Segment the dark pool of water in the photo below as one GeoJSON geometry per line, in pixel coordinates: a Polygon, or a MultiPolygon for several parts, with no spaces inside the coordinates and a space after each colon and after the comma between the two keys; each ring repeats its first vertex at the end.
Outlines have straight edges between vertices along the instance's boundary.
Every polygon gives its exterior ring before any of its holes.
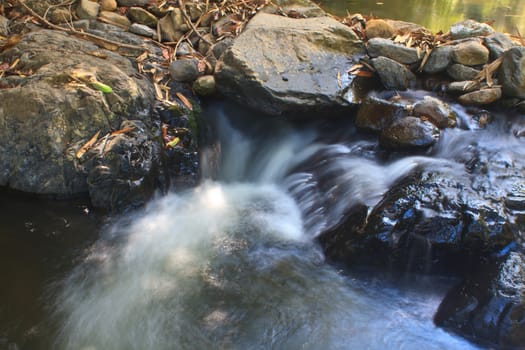
{"type": "Polygon", "coordinates": [[[357,0],[322,0],[319,4],[329,12],[339,16],[345,16],[347,12],[352,13],[360,13],[364,15],[371,15],[381,18],[388,18],[418,23],[436,32],[440,30],[446,32],[453,23],[466,19],[472,19],[483,22],[493,22],[493,27],[497,30],[516,35],[518,28],[521,34],[525,34],[525,0],[495,0],[491,1],[483,0],[357,0]]]}
{"type": "Polygon", "coordinates": [[[86,201],[57,201],[41,199],[0,189],[0,349],[45,349],[46,334],[49,330],[45,321],[47,312],[44,299],[45,291],[55,281],[61,278],[75,263],[80,251],[96,239],[100,221],[90,214],[86,201]]]}

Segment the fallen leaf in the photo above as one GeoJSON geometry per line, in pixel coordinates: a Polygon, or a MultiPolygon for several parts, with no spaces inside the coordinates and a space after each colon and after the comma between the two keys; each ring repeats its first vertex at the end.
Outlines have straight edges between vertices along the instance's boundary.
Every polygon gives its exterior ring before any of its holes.
{"type": "Polygon", "coordinates": [[[176,146],[180,141],[180,138],[176,137],[174,138],[170,141],[167,144],[166,142],[166,147],[168,148],[172,148],[176,146]]]}
{"type": "Polygon", "coordinates": [[[130,132],[134,130],[134,127],[127,127],[111,132],[112,137],[114,135],[124,134],[130,132]]]}
{"type": "Polygon", "coordinates": [[[81,147],[79,149],[76,153],[76,158],[79,159],[86,153],[88,149],[92,147],[96,142],[100,133],[100,129],[95,135],[81,147]]]}
{"type": "Polygon", "coordinates": [[[89,82],[95,89],[104,93],[112,93],[113,91],[111,87],[105,84],[95,80],[89,82]]]}

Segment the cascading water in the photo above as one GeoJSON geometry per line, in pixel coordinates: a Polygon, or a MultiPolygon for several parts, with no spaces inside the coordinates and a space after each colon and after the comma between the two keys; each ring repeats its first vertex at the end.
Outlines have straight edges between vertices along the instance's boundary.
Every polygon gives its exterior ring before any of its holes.
{"type": "Polygon", "coordinates": [[[303,127],[296,131],[282,123],[255,125],[256,138],[249,130],[237,131],[219,111],[215,117],[221,137],[222,162],[216,181],[207,180],[196,189],[180,194],[173,193],[153,201],[146,209],[114,224],[90,250],[84,260],[61,285],[55,299],[55,316],[60,328],[54,346],[59,349],[109,350],[116,349],[359,349],[468,349],[474,346],[435,327],[430,320],[445,290],[435,283],[430,290],[415,292],[349,278],[323,262],[323,255],[313,238],[320,232],[336,224],[347,209],[356,203],[375,204],[394,182],[418,166],[449,166],[451,172],[457,170],[449,161],[419,157],[409,157],[383,165],[367,155],[373,144],[365,139],[345,144],[322,141],[313,128],[303,127]]]}

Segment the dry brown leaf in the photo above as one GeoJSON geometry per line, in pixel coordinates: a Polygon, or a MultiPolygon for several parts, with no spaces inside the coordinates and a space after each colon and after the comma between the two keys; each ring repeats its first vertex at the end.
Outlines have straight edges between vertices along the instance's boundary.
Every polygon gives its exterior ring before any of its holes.
{"type": "Polygon", "coordinates": [[[124,134],[130,132],[134,130],[134,127],[127,127],[111,132],[110,136],[111,135],[115,135],[124,134]]]}
{"type": "Polygon", "coordinates": [[[361,71],[356,72],[354,75],[361,77],[365,77],[368,78],[373,76],[373,72],[361,70],[361,71]]]}
{"type": "Polygon", "coordinates": [[[148,51],[145,51],[139,55],[136,59],[137,62],[139,63],[143,62],[147,57],[148,59],[148,51]]]}
{"type": "Polygon", "coordinates": [[[343,88],[341,78],[341,74],[339,70],[337,73],[337,83],[339,87],[339,88],[343,88]]]}
{"type": "Polygon", "coordinates": [[[95,144],[97,140],[100,133],[100,129],[95,135],[94,134],[90,140],[89,140],[81,147],[79,149],[76,153],[76,158],[79,159],[95,144]]]}
{"type": "Polygon", "coordinates": [[[189,110],[193,110],[193,107],[190,101],[181,93],[177,92],[176,95],[181,101],[185,107],[189,109],[189,110]]]}

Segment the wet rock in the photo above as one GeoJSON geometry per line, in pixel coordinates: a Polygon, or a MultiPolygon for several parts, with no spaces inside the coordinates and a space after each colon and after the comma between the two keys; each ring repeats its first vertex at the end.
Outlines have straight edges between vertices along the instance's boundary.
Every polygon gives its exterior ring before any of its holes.
{"type": "Polygon", "coordinates": [[[98,3],[90,1],[91,0],[81,0],[78,5],[76,9],[76,12],[77,16],[81,19],[95,19],[98,15],[100,6],[98,3]]]}
{"type": "Polygon", "coordinates": [[[464,21],[453,24],[450,29],[451,38],[454,40],[466,38],[482,36],[486,36],[494,33],[494,29],[490,26],[484,23],[480,23],[470,19],[464,21]]]}
{"type": "Polygon", "coordinates": [[[415,116],[420,117],[425,117],[429,119],[433,124],[442,129],[449,127],[454,127],[456,124],[456,114],[449,105],[438,99],[430,96],[425,96],[423,100],[416,102],[413,106],[412,112],[415,116]]]}
{"type": "Polygon", "coordinates": [[[213,95],[216,91],[216,85],[214,76],[210,75],[206,75],[208,76],[203,76],[196,79],[193,85],[193,89],[198,95],[203,96],[208,96],[213,95]]]}
{"type": "Polygon", "coordinates": [[[117,0],[118,5],[121,6],[131,7],[132,6],[144,6],[148,4],[149,2],[149,0],[117,0]]]}
{"type": "Polygon", "coordinates": [[[242,103],[271,114],[281,114],[285,112],[299,112],[350,107],[359,100],[359,92],[354,84],[354,76],[339,83],[336,78],[338,73],[343,74],[363,53],[363,44],[352,30],[331,18],[327,17],[296,19],[262,13],[258,13],[248,24],[245,30],[225,52],[217,66],[216,78],[218,91],[242,103]]]}
{"type": "Polygon", "coordinates": [[[471,92],[460,96],[458,100],[461,104],[470,105],[484,105],[492,103],[496,101],[501,98],[502,94],[502,89],[499,87],[494,87],[492,88],[487,88],[476,91],[471,92]]]}
{"type": "Polygon", "coordinates": [[[423,71],[428,74],[433,74],[441,72],[445,70],[452,62],[452,55],[453,47],[448,45],[434,48],[431,53],[427,61],[424,66],[423,71]]]}
{"type": "Polygon", "coordinates": [[[490,60],[494,60],[500,57],[503,53],[516,45],[509,37],[508,35],[501,33],[497,32],[484,38],[484,45],[489,49],[490,55],[490,60]]]}
{"type": "Polygon", "coordinates": [[[131,21],[125,16],[119,14],[115,12],[104,11],[100,11],[99,18],[105,21],[110,23],[121,27],[127,30],[130,26],[131,25],[131,21]]]}
{"type": "Polygon", "coordinates": [[[498,78],[503,90],[504,94],[512,97],[525,98],[525,68],[525,47],[513,47],[504,53],[502,62],[498,74],[498,78]]]}
{"type": "Polygon", "coordinates": [[[467,42],[462,42],[454,46],[452,53],[452,60],[457,63],[468,66],[473,66],[486,64],[489,59],[489,50],[478,41],[465,41],[467,42]]]}
{"type": "Polygon", "coordinates": [[[487,342],[498,348],[507,349],[520,349],[525,343],[525,257],[522,252],[516,251],[506,252],[503,258],[492,257],[489,262],[484,264],[469,274],[461,284],[449,291],[436,313],[435,320],[436,324],[469,338],[487,342]]]}
{"type": "Polygon", "coordinates": [[[161,164],[160,157],[160,146],[143,122],[139,121],[124,121],[119,128],[124,129],[131,129],[131,131],[110,136],[104,139],[99,140],[85,156],[86,160],[80,165],[87,171],[87,180],[91,202],[95,207],[102,208],[112,211],[117,211],[123,208],[138,207],[146,203],[152,196],[157,187],[156,183],[159,176],[161,164]]]}
{"type": "Polygon", "coordinates": [[[117,8],[117,1],[115,0],[100,0],[99,5],[100,3],[100,10],[103,11],[115,11],[117,8]]]}
{"type": "Polygon", "coordinates": [[[128,16],[132,19],[131,20],[139,24],[142,24],[148,26],[152,28],[156,28],[158,20],[157,17],[142,8],[138,7],[131,7],[128,12],[128,16]]]}
{"type": "Polygon", "coordinates": [[[172,42],[177,42],[184,34],[188,29],[183,17],[181,10],[177,8],[171,10],[167,15],[159,20],[159,24],[162,38],[162,40],[172,42]]]}
{"type": "Polygon", "coordinates": [[[392,37],[395,33],[395,29],[388,23],[384,20],[380,19],[371,19],[366,22],[366,36],[368,39],[377,38],[385,38],[387,39],[392,37]]]}
{"type": "Polygon", "coordinates": [[[9,20],[5,17],[0,15],[0,36],[7,37],[9,34],[9,20]]]}
{"type": "Polygon", "coordinates": [[[366,131],[379,132],[389,126],[396,119],[406,116],[406,109],[404,105],[395,103],[374,97],[370,97],[361,103],[361,104],[357,113],[355,123],[358,128],[366,131]]]}
{"type": "Polygon", "coordinates": [[[446,71],[448,75],[452,78],[457,81],[462,81],[471,80],[475,79],[478,74],[480,71],[471,67],[459,64],[453,64],[448,67],[446,71]]]}
{"type": "Polygon", "coordinates": [[[439,137],[439,130],[431,122],[423,121],[419,118],[410,116],[396,120],[388,127],[381,132],[380,137],[380,145],[385,148],[397,150],[400,149],[421,149],[427,148],[434,144],[439,137]]]}
{"type": "Polygon", "coordinates": [[[452,82],[448,84],[447,83],[446,90],[447,92],[453,94],[463,94],[478,90],[481,86],[479,82],[471,80],[467,80],[469,81],[464,81],[452,82]]]}
{"type": "Polygon", "coordinates": [[[199,72],[197,66],[197,61],[194,59],[183,59],[177,60],[172,62],[169,67],[170,74],[172,78],[176,81],[181,82],[192,82],[199,76],[199,72]]]}
{"type": "Polygon", "coordinates": [[[112,130],[117,130],[123,119],[131,115],[146,122],[150,119],[141,111],[147,111],[154,100],[154,89],[147,79],[137,79],[138,73],[131,61],[111,51],[101,49],[93,43],[55,31],[41,30],[26,34],[18,44],[2,53],[0,59],[10,61],[20,57],[19,69],[32,72],[21,86],[0,90],[0,124],[0,185],[32,193],[69,196],[87,192],[86,175],[76,167],[76,153],[79,147],[84,144],[98,131],[103,135],[112,130]],[[70,86],[71,79],[69,74],[79,69],[91,72],[101,82],[112,87],[114,93],[104,94],[87,84],[83,86],[70,86]],[[84,54],[88,52],[99,52],[106,57],[102,58],[84,54]]]}
{"type": "Polygon", "coordinates": [[[136,23],[132,23],[128,30],[132,33],[136,34],[155,39],[156,41],[157,37],[157,31],[145,25],[140,24],[136,23]]]}
{"type": "Polygon", "coordinates": [[[376,57],[383,56],[394,60],[400,63],[405,64],[414,64],[420,60],[416,49],[407,47],[406,46],[394,43],[392,40],[380,38],[375,38],[369,40],[367,44],[367,51],[370,57],[376,57]]]}
{"type": "Polygon", "coordinates": [[[383,86],[387,89],[402,90],[406,90],[416,83],[416,76],[405,66],[391,59],[384,57],[379,57],[372,59],[372,63],[378,74],[383,86]]]}

